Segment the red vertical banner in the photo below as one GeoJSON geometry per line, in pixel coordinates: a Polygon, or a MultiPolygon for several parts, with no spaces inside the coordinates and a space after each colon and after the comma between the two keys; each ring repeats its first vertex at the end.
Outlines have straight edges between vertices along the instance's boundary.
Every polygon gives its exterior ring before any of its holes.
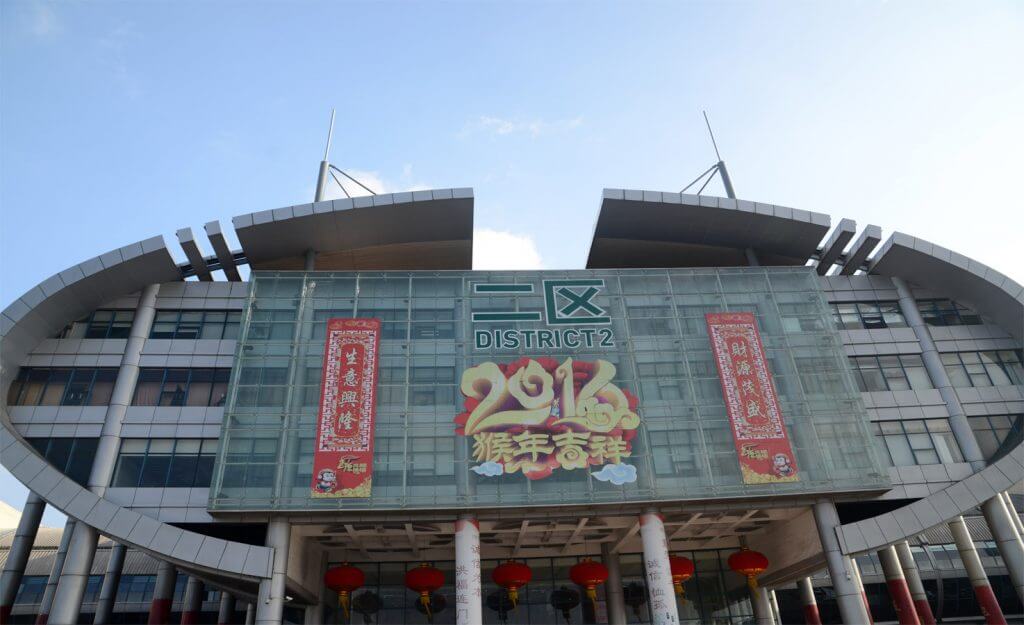
{"type": "Polygon", "coordinates": [[[709,335],[718,370],[744,483],[749,484],[792,482],[799,481],[798,471],[791,445],[786,432],[764,349],[753,313],[746,312],[730,313],[709,313],[705,315],[709,335]]]}
{"type": "Polygon", "coordinates": [[[372,482],[373,440],[381,320],[374,318],[334,318],[327,321],[327,326],[316,442],[314,452],[311,492],[314,498],[370,497],[372,482]]]}

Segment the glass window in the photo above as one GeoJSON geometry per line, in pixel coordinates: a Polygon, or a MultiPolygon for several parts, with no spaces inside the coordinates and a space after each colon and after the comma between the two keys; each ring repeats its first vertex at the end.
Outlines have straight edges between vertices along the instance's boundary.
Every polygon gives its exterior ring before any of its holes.
{"type": "Polygon", "coordinates": [[[875,423],[875,435],[881,437],[892,466],[907,466],[962,462],[963,457],[953,436],[947,419],[930,419],[922,420],[884,421],[875,423]]]}
{"type": "Polygon", "coordinates": [[[241,315],[240,311],[216,310],[161,310],[156,313],[155,319],[149,338],[160,339],[194,339],[233,340],[237,339],[241,315]]]}
{"type": "Polygon", "coordinates": [[[209,487],[216,447],[216,439],[123,439],[112,486],[122,487],[209,487]]]}
{"type": "Polygon", "coordinates": [[[917,301],[918,308],[926,324],[934,326],[977,325],[983,323],[979,315],[967,307],[963,305],[948,299],[926,299],[917,301]]]}
{"type": "Polygon", "coordinates": [[[81,485],[86,485],[91,471],[93,461],[98,444],[98,438],[28,438],[28,442],[51,464],[81,485]]]}
{"type": "Polygon", "coordinates": [[[901,327],[908,327],[897,302],[893,301],[872,301],[870,302],[830,302],[836,324],[841,329],[871,329],[901,327]]]}
{"type": "Polygon", "coordinates": [[[173,368],[141,368],[132,405],[151,406],[222,406],[227,392],[227,383],[230,377],[230,369],[220,369],[198,368],[193,369],[173,368]]]}
{"type": "Polygon", "coordinates": [[[983,387],[1003,385],[1017,385],[1024,384],[1024,367],[1020,350],[1001,350],[997,351],[955,352],[941,354],[941,359],[953,385],[964,387],[983,387]]]}
{"type": "Polygon", "coordinates": [[[8,405],[68,405],[72,406],[108,404],[117,372],[117,368],[77,368],[73,369],[37,368],[28,367],[21,370],[8,391],[8,405]]]}
{"type": "Polygon", "coordinates": [[[859,387],[862,392],[912,390],[929,389],[933,387],[920,355],[912,354],[910,355],[873,356],[858,356],[849,358],[856,372],[859,387]]]}
{"type": "Polygon", "coordinates": [[[968,420],[978,442],[986,461],[992,462],[1002,457],[1012,449],[1021,444],[1024,439],[1024,413],[1018,414],[979,416],[968,417],[968,420]]]}

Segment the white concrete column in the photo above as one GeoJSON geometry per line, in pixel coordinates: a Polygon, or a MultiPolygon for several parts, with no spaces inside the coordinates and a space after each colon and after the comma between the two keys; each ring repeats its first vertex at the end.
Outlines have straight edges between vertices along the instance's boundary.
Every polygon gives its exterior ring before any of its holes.
{"type": "Polygon", "coordinates": [[[111,619],[127,550],[126,546],[119,543],[114,543],[111,548],[107,567],[101,587],[94,616],[93,625],[107,625],[111,619]]]}
{"type": "Polygon", "coordinates": [[[781,613],[775,589],[768,590],[768,597],[770,601],[774,622],[779,625],[782,623],[781,613]]]}
{"type": "Polygon", "coordinates": [[[256,610],[254,605],[251,601],[247,605],[244,620],[244,625],[254,625],[255,621],[255,616],[256,610]]]}
{"type": "Polygon", "coordinates": [[[1011,518],[1016,526],[1019,534],[1024,540],[1024,522],[1015,507],[1009,492],[1004,492],[1002,495],[1007,509],[1010,514],[1011,518]]]}
{"type": "Polygon", "coordinates": [[[872,616],[870,602],[866,593],[866,587],[864,586],[859,566],[855,558],[850,559],[852,569],[857,587],[859,590],[867,617],[867,622],[874,625],[873,614],[872,616]]]}
{"type": "Polygon", "coordinates": [[[482,603],[479,524],[474,515],[461,515],[455,523],[456,593],[456,625],[482,625],[482,603]]]}
{"type": "Polygon", "coordinates": [[[962,517],[958,517],[949,523],[949,527],[961,559],[973,588],[982,613],[988,625],[1005,625],[1006,621],[975,548],[974,542],[962,517]]]}
{"type": "Polygon", "coordinates": [[[111,395],[88,483],[91,490],[101,497],[110,484],[115,468],[120,445],[120,433],[126,412],[131,403],[139,373],[139,364],[144,345],[151,331],[156,309],[156,299],[160,284],[151,284],[142,289],[126,346],[111,395]]]}
{"type": "Polygon", "coordinates": [[[805,577],[798,580],[798,586],[800,593],[802,606],[806,625],[822,625],[820,614],[814,593],[812,579],[809,577],[805,577]]]}
{"type": "Polygon", "coordinates": [[[34,542],[46,503],[35,493],[30,491],[23,508],[15,534],[11,544],[0,581],[0,625],[7,625],[10,621],[10,615],[34,542]]]}
{"type": "Polygon", "coordinates": [[[935,625],[936,621],[921,579],[920,573],[912,552],[907,541],[901,541],[895,545],[896,552],[910,591],[914,607],[921,625],[935,625]]]}
{"type": "Polygon", "coordinates": [[[288,521],[282,518],[275,518],[268,523],[267,538],[267,546],[272,547],[273,551],[272,578],[260,582],[254,622],[258,625],[281,625],[286,591],[286,571],[289,551],[290,533],[290,525],[288,521]]]}
{"type": "Polygon", "coordinates": [[[895,547],[890,546],[882,549],[877,552],[883,571],[888,591],[900,625],[920,625],[909,587],[902,569],[895,547]]]}
{"type": "Polygon", "coordinates": [[[870,620],[856,575],[852,560],[841,552],[835,529],[840,525],[837,511],[833,502],[826,500],[822,500],[814,504],[813,509],[815,520],[835,594],[842,621],[845,625],[862,625],[870,620]]]}
{"type": "Polygon", "coordinates": [[[74,525],[64,564],[53,598],[53,604],[47,621],[54,625],[78,625],[81,605],[94,558],[98,537],[97,530],[78,520],[74,525]]]}
{"type": "MultiPolygon", "coordinates": [[[[102,497],[110,483],[115,467],[120,444],[120,433],[125,414],[131,402],[138,376],[141,353],[155,317],[156,297],[160,284],[152,284],[143,288],[110,399],[88,482],[91,491],[102,497]]],[[[57,587],[49,620],[56,625],[76,625],[79,620],[82,599],[94,556],[99,533],[79,521],[75,527],[62,574],[57,587]]]]}
{"type": "Polygon", "coordinates": [[[676,625],[679,621],[670,568],[668,548],[662,517],[654,509],[649,509],[640,516],[640,530],[649,597],[649,606],[653,625],[676,625]]]}
{"type": "Polygon", "coordinates": [[[199,579],[193,576],[189,576],[183,603],[182,615],[180,620],[181,625],[197,625],[199,622],[205,590],[203,582],[199,579]]]}
{"type": "Polygon", "coordinates": [[[1002,557],[1010,578],[1019,598],[1024,602],[1024,545],[1009,511],[1006,506],[1001,493],[982,503],[981,509],[1002,557]]]}
{"type": "Polygon", "coordinates": [[[46,625],[49,619],[49,614],[52,607],[59,580],[62,573],[71,539],[74,532],[76,521],[68,517],[54,560],[43,595],[40,601],[39,611],[36,621],[37,625],[46,625]]]}
{"type": "Polygon", "coordinates": [[[220,601],[218,610],[217,625],[236,625],[235,620],[235,606],[236,602],[234,596],[222,588],[220,593],[220,601]]]}
{"type": "Polygon", "coordinates": [[[749,595],[754,614],[755,623],[758,625],[774,625],[774,619],[772,613],[772,609],[768,592],[766,588],[760,586],[749,589],[749,595]]]}
{"type": "MultiPolygon", "coordinates": [[[[913,330],[922,350],[922,359],[931,380],[940,393],[947,408],[951,430],[965,458],[976,472],[986,468],[985,459],[967,418],[963,407],[941,360],[939,353],[928,328],[920,314],[910,288],[902,278],[893,277],[892,281],[897,290],[900,308],[913,330]]],[[[1024,543],[1001,497],[998,495],[982,503],[981,508],[1019,598],[1024,602],[1024,543]]]]}
{"type": "Polygon", "coordinates": [[[154,591],[148,618],[147,625],[169,625],[178,573],[174,565],[166,561],[159,561],[154,591]]]}
{"type": "Polygon", "coordinates": [[[623,592],[620,563],[618,553],[613,551],[609,543],[601,543],[601,560],[607,568],[609,574],[605,586],[606,603],[610,625],[626,625],[627,621],[623,592]]]}

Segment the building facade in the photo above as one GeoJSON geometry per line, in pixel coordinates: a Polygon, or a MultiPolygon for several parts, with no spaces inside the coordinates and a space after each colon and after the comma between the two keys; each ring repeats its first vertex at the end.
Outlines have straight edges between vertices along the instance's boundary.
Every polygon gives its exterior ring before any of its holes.
{"type": "Polygon", "coordinates": [[[215,601],[223,623],[621,623],[872,622],[926,623],[973,615],[995,624],[1020,615],[1024,593],[1024,530],[1011,493],[1024,478],[1021,425],[1024,420],[1024,287],[982,264],[900,232],[881,243],[881,229],[802,210],[732,199],[645,191],[605,189],[585,269],[558,271],[472,271],[472,190],[449,189],[319,202],[235,217],[232,224],[241,248],[231,249],[218,222],[205,224],[209,256],[187,227],[176,236],[188,262],[176,263],[159,236],[104,254],[45,280],[3,312],[3,464],[32,491],[4,562],[0,617],[22,623],[29,612],[58,624],[126,622],[125,559],[143,558],[154,571],[147,622],[212,622],[215,601]],[[69,515],[59,547],[44,565],[31,555],[46,504],[69,515]]]}

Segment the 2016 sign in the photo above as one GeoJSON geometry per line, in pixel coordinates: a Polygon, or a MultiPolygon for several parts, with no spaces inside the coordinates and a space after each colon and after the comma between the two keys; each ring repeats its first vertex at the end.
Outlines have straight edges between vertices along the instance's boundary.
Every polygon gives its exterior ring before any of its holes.
{"type": "Polygon", "coordinates": [[[636,481],[636,468],[628,462],[640,420],[637,397],[612,382],[616,373],[615,365],[607,361],[584,362],[567,358],[564,362],[543,358],[524,358],[505,364],[486,362],[465,370],[461,382],[465,411],[456,417],[456,432],[473,439],[472,457],[478,464],[470,469],[483,477],[494,477],[509,473],[520,473],[533,480],[547,478],[555,470],[585,470],[591,467],[601,468],[591,473],[595,479],[619,485],[636,481]]]}

